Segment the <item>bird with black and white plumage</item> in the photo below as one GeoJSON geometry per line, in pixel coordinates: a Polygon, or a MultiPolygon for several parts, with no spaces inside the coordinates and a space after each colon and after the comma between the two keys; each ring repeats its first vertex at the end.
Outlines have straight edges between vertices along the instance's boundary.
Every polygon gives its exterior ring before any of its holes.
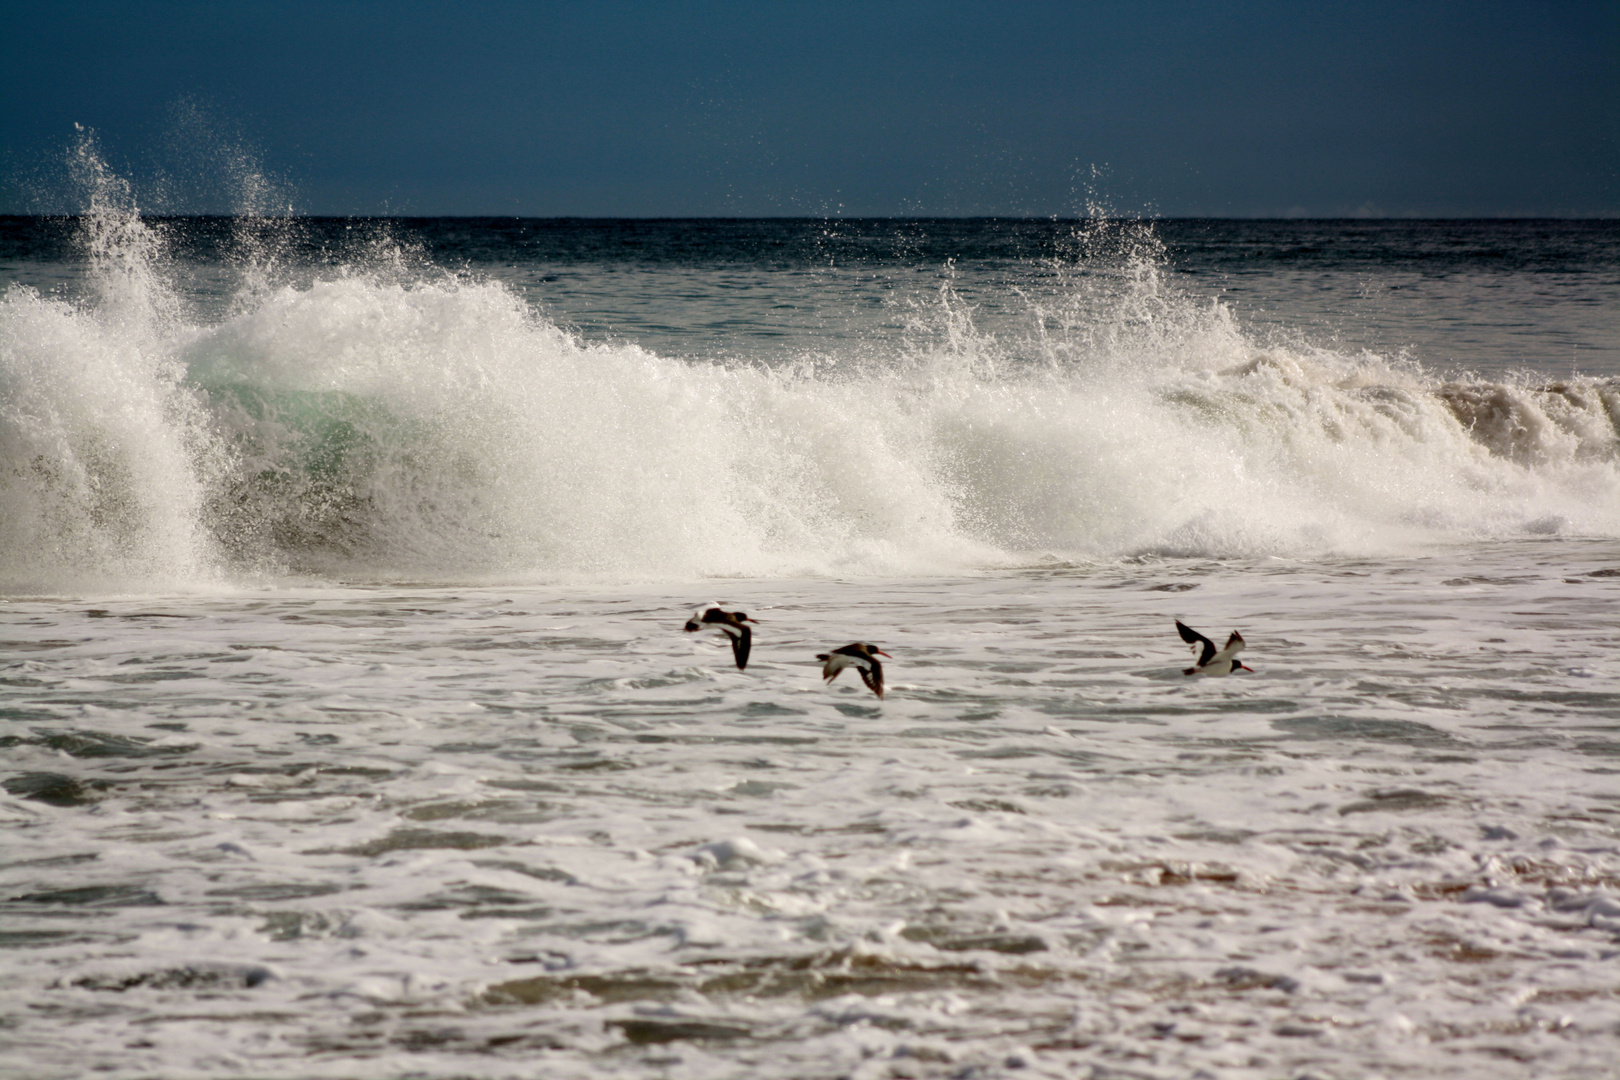
{"type": "Polygon", "coordinates": [[[712,629],[725,635],[729,640],[738,670],[745,670],[751,649],[751,624],[758,625],[742,611],[725,611],[717,604],[698,607],[683,628],[688,632],[696,632],[706,629],[712,629]]]}
{"type": "Polygon", "coordinates": [[[1184,675],[1196,675],[1223,676],[1239,671],[1252,673],[1253,669],[1236,660],[1236,654],[1245,648],[1245,642],[1240,633],[1233,631],[1223,648],[1217,649],[1212,640],[1176,620],[1175,624],[1182,639],[1193,647],[1198,656],[1194,667],[1184,669],[1184,675]]]}
{"type": "Polygon", "coordinates": [[[857,642],[816,656],[818,660],[823,661],[822,673],[828,683],[832,682],[843,669],[852,667],[856,669],[866,686],[880,698],[884,696],[883,667],[877,656],[893,657],[874,645],[857,642]]]}

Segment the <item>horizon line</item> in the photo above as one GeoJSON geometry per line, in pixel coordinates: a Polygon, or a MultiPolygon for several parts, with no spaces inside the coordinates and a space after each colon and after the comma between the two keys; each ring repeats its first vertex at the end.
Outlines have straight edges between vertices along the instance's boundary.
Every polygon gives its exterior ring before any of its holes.
{"type": "MultiPolygon", "coordinates": [[[[971,215],[929,214],[821,215],[672,215],[485,214],[465,213],[434,214],[416,213],[289,213],[285,214],[146,212],[136,209],[138,216],[151,220],[309,221],[426,220],[585,222],[836,222],[866,222],[983,221],[1073,223],[1100,222],[1186,222],[1215,221],[1285,223],[1326,222],[1342,223],[1511,222],[1620,222],[1620,212],[1596,215],[1274,215],[1148,215],[1088,216],[976,214],[971,215]]],[[[73,220],[88,216],[89,210],[66,213],[32,213],[0,212],[0,219],[73,220]]]]}

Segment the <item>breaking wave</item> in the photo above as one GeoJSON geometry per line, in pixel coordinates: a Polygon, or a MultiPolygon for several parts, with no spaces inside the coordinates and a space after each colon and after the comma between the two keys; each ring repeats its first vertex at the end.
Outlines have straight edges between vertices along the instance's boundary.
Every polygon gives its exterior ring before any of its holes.
{"type": "Polygon", "coordinates": [[[1115,273],[1076,275],[1068,309],[1040,314],[1041,336],[1012,345],[981,335],[948,284],[905,342],[865,342],[860,355],[779,366],[670,359],[627,344],[591,344],[557,327],[502,284],[463,275],[339,268],[308,283],[275,287],[248,271],[231,313],[208,321],[185,317],[164,279],[162,235],[142,220],[124,188],[90,162],[93,196],[80,224],[98,295],[75,304],[14,285],[0,300],[0,581],[9,592],[117,583],[138,587],[291,572],[341,579],[533,579],[949,573],[981,566],[1136,555],[1305,557],[1407,551],[1458,541],[1544,534],[1620,536],[1620,384],[1602,380],[1442,381],[1409,364],[1255,340],[1220,306],[1169,289],[1146,232],[1131,249],[1080,256],[1113,262],[1115,273]]]}

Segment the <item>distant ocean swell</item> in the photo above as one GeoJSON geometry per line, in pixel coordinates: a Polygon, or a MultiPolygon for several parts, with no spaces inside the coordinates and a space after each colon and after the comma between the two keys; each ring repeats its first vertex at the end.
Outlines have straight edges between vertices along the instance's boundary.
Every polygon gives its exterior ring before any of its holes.
{"type": "Polygon", "coordinates": [[[134,212],[100,204],[85,218],[86,242],[101,289],[98,301],[76,306],[15,286],[0,299],[0,581],[8,591],[118,585],[140,588],[295,572],[346,580],[950,573],[981,566],[1150,554],[1228,557],[1394,553],[1465,540],[1545,534],[1620,536],[1620,386],[1612,381],[1442,382],[1410,366],[1305,347],[1260,347],[1220,307],[1169,294],[1153,267],[1114,278],[1119,294],[1100,320],[1033,362],[975,334],[970,312],[943,291],[930,333],[864,347],[860,359],[807,361],[795,369],[666,359],[633,346],[586,344],[555,327],[503,286],[462,276],[338,271],[309,287],[268,288],[249,269],[233,315],[209,326],[187,323],[161,275],[161,245],[134,212]]]}

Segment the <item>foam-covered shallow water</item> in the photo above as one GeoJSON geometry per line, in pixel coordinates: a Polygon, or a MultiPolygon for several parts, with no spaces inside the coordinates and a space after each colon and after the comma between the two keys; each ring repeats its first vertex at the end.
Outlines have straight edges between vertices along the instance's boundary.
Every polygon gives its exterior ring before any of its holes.
{"type": "Polygon", "coordinates": [[[86,214],[75,221],[4,222],[0,306],[0,892],[1,1074],[21,1076],[854,1076],[1590,1076],[1609,1067],[1620,1025],[1611,969],[1619,954],[1620,404],[1612,224],[618,223],[148,221],[85,144],[86,214]],[[1188,681],[1174,617],[1217,637],[1241,629],[1254,675],[1188,681]],[[760,620],[753,660],[738,673],[724,644],[680,632],[691,606],[717,598],[760,620]],[[849,676],[823,687],[813,654],[860,638],[893,654],[881,702],[849,676]]]}
{"type": "Polygon", "coordinates": [[[1612,545],[1551,540],[1376,562],[1162,560],[937,578],[701,582],[659,586],[314,589],[6,605],[5,950],[9,1075],[502,1076],[1188,1076],[1594,1076],[1613,1062],[1620,932],[1620,665],[1615,655],[1620,558],[1612,545]],[[724,643],[682,634],[685,605],[718,592],[760,621],[750,669],[735,671],[724,643]],[[1216,634],[1241,626],[1255,675],[1187,681],[1174,616],[1216,634]],[[893,657],[882,702],[849,677],[824,689],[812,654],[851,637],[877,639],[893,657]]]}

